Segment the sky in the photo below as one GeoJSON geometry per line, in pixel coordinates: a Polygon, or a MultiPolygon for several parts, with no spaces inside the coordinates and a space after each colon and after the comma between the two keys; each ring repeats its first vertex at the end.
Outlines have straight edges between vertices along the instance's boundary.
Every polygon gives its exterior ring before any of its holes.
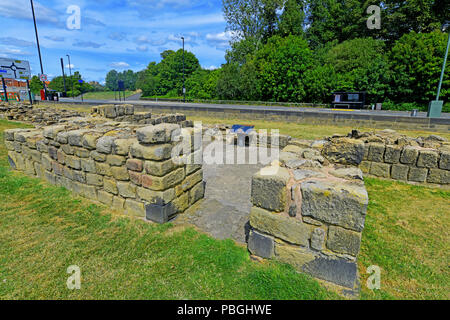
{"type": "MultiPolygon", "coordinates": [[[[230,33],[225,31],[226,24],[221,9],[221,0],[51,0],[34,1],[44,72],[50,78],[62,75],[60,58],[64,58],[65,72],[69,73],[69,64],[66,54],[70,55],[72,72],[79,71],[85,81],[97,81],[103,84],[107,72],[112,69],[119,71],[128,70],[139,71],[145,69],[150,61],[160,62],[160,53],[166,50],[179,50],[182,46],[181,36],[185,37],[185,49],[195,54],[203,68],[215,69],[225,62],[224,55],[229,46],[230,33]],[[80,10],[80,19],[76,20],[77,6],[80,10]]],[[[40,74],[39,60],[31,11],[30,0],[0,0],[0,57],[5,57],[29,61],[32,74],[40,74]]]]}

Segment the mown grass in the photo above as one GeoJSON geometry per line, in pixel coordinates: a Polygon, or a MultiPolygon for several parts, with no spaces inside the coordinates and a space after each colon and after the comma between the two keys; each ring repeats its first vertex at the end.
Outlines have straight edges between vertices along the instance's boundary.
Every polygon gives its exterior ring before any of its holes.
{"type": "MultiPolygon", "coordinates": [[[[114,100],[116,96],[118,100],[119,97],[117,93],[113,91],[101,91],[97,92],[90,92],[83,94],[83,99],[102,100],[114,100]]],[[[128,97],[135,94],[137,92],[135,91],[131,91],[127,90],[126,92],[125,90],[125,97],[128,97]]],[[[123,92],[121,92],[121,96],[123,99],[123,92]]]]}
{"type": "MultiPolygon", "coordinates": [[[[336,295],[327,291],[307,275],[296,273],[291,267],[273,262],[258,263],[251,260],[245,248],[236,245],[230,240],[215,240],[190,228],[176,227],[170,225],[156,225],[118,215],[107,208],[73,196],[65,189],[48,185],[40,181],[8,170],[5,146],[0,142],[0,299],[264,299],[336,299],[336,295]],[[82,273],[82,289],[71,291],[66,288],[67,268],[71,265],[79,265],[82,273]]],[[[365,178],[370,200],[359,258],[359,270],[361,277],[362,299],[449,299],[450,285],[449,265],[450,191],[370,178],[365,178]],[[366,285],[366,269],[371,265],[378,265],[381,270],[381,290],[369,290],[366,285]]],[[[4,129],[23,125],[0,120],[0,140],[4,129]]]]}

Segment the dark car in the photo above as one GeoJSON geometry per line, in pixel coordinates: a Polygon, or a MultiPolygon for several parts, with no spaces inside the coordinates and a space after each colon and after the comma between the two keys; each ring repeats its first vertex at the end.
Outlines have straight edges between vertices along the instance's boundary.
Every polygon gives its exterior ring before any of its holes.
{"type": "Polygon", "coordinates": [[[347,109],[357,108],[359,109],[363,108],[366,102],[366,92],[333,92],[332,95],[332,104],[333,108],[349,108],[347,109]]]}

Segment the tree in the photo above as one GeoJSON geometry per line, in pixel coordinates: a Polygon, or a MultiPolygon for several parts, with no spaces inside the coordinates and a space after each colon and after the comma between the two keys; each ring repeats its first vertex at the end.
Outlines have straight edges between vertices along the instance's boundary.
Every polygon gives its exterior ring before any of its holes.
{"type": "MultiPolygon", "coordinates": [[[[440,31],[436,31],[429,33],[418,33],[414,32],[406,34],[396,42],[389,55],[390,61],[390,67],[392,71],[392,78],[390,96],[393,101],[400,102],[415,102],[426,103],[435,98],[436,93],[441,71],[448,35],[440,31]]],[[[450,96],[450,66],[447,62],[441,93],[440,99],[447,100],[450,96]]]]}
{"type": "Polygon", "coordinates": [[[310,68],[312,61],[312,53],[308,46],[307,42],[301,37],[291,35],[284,38],[277,36],[270,38],[266,45],[255,53],[254,61],[258,76],[259,88],[262,99],[270,101],[280,101],[303,102],[306,95],[304,79],[305,72],[310,68]]]}
{"type": "Polygon", "coordinates": [[[370,38],[358,38],[351,40],[345,41],[335,46],[329,50],[325,56],[325,63],[333,67],[336,81],[336,86],[334,90],[351,91],[367,91],[369,101],[374,102],[383,101],[385,97],[389,79],[389,68],[385,53],[384,42],[370,38]]]}
{"type": "Polygon", "coordinates": [[[105,84],[107,88],[111,91],[114,91],[118,89],[117,85],[118,77],[118,73],[116,70],[112,70],[108,72],[105,79],[105,84]]]}
{"type": "Polygon", "coordinates": [[[35,94],[39,94],[41,89],[44,89],[43,84],[40,80],[38,76],[34,75],[36,76],[33,76],[30,82],[30,90],[35,94]]]}

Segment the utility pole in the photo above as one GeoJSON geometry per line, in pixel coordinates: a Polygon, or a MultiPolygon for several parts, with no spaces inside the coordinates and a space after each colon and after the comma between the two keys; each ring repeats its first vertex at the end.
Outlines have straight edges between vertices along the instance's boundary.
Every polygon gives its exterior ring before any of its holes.
{"type": "Polygon", "coordinates": [[[74,98],[74,89],[72,75],[71,68],[70,55],[67,54],[66,56],[68,57],[69,67],[70,76],[72,91],[72,98],[74,98]]]}
{"type": "Polygon", "coordinates": [[[183,45],[183,101],[185,104],[186,100],[185,95],[186,91],[185,86],[185,65],[184,48],[184,39],[185,41],[184,37],[181,37],[183,45]]]}
{"type": "MultiPolygon", "coordinates": [[[[34,9],[33,0],[30,0],[32,12],[33,19],[35,31],[37,46],[39,57],[40,62],[41,74],[45,74],[44,73],[41,54],[39,40],[38,34],[36,21],[34,9]]],[[[44,89],[46,100],[47,98],[47,91],[46,87],[45,82],[43,82],[44,89]]]]}
{"type": "Polygon", "coordinates": [[[64,96],[67,96],[66,81],[65,76],[64,65],[63,58],[60,59],[61,63],[62,73],[63,77],[64,91],[64,96]]]}

